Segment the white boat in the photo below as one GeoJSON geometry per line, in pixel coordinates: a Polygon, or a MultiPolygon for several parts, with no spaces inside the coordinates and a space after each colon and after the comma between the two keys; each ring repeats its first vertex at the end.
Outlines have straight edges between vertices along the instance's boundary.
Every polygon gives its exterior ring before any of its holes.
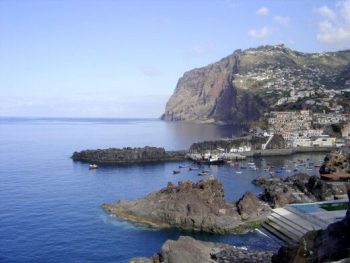
{"type": "Polygon", "coordinates": [[[98,165],[96,164],[90,164],[89,167],[90,170],[97,169],[98,167],[98,165]]]}
{"type": "Polygon", "coordinates": [[[236,174],[242,174],[242,172],[241,171],[237,171],[236,174]]]}

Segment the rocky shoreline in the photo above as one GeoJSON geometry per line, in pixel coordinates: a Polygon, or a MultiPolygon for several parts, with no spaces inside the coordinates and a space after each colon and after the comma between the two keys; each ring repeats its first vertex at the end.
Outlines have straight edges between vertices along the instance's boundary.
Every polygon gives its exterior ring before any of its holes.
{"type": "Polygon", "coordinates": [[[107,212],[116,216],[122,219],[137,223],[145,224],[154,227],[164,228],[173,227],[185,230],[194,231],[200,231],[219,234],[232,233],[238,233],[251,228],[259,224],[264,221],[271,211],[269,207],[261,202],[250,192],[246,192],[241,199],[234,203],[229,203],[224,200],[224,191],[221,183],[217,179],[209,178],[193,184],[191,181],[179,182],[178,186],[169,182],[167,187],[151,193],[145,197],[137,200],[129,201],[124,201],[120,200],[115,203],[101,205],[107,212]]]}
{"type": "Polygon", "coordinates": [[[300,173],[292,176],[284,177],[275,176],[268,178],[264,177],[260,177],[253,180],[252,183],[264,189],[263,193],[259,196],[261,200],[268,203],[273,208],[282,207],[288,204],[322,201],[338,199],[340,197],[345,197],[347,193],[347,188],[350,187],[350,183],[335,184],[321,180],[318,176],[309,176],[306,174],[300,173]]]}
{"type": "Polygon", "coordinates": [[[75,161],[87,162],[97,164],[122,164],[143,163],[167,161],[180,161],[186,159],[186,151],[167,151],[163,148],[157,147],[151,147],[147,146],[142,148],[130,148],[132,147],[118,148],[101,149],[93,150],[85,150],[78,152],[74,152],[71,158],[75,161]]]}
{"type": "Polygon", "coordinates": [[[218,263],[235,262],[270,262],[274,252],[249,250],[240,248],[226,244],[200,241],[188,236],[180,236],[178,240],[167,240],[163,245],[160,252],[149,258],[142,257],[131,259],[129,263],[158,263],[162,262],[173,263],[194,263],[196,262],[205,263],[220,262],[218,263]]]}

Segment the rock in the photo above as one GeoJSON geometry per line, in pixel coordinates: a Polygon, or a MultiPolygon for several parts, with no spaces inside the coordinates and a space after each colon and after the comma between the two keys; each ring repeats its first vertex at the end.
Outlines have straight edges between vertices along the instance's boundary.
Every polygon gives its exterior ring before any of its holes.
{"type": "Polygon", "coordinates": [[[333,151],[326,156],[323,164],[320,168],[320,172],[321,174],[340,173],[350,173],[350,153],[341,151],[340,149],[339,151],[333,151]]]}
{"type": "Polygon", "coordinates": [[[154,162],[164,161],[181,160],[185,160],[186,151],[167,151],[163,148],[151,147],[147,146],[142,148],[134,148],[128,147],[120,149],[116,148],[112,148],[100,150],[86,150],[79,152],[74,152],[72,156],[73,161],[77,161],[88,162],[98,164],[124,164],[131,163],[154,162]]]}
{"type": "Polygon", "coordinates": [[[309,176],[306,174],[299,173],[299,174],[287,177],[273,177],[269,178],[261,177],[253,180],[252,183],[265,189],[264,192],[260,195],[260,199],[270,204],[271,208],[282,207],[287,204],[331,200],[336,198],[341,195],[345,195],[347,190],[346,190],[349,183],[335,184],[321,180],[318,176],[309,176]]]}
{"type": "Polygon", "coordinates": [[[160,253],[155,257],[150,258],[151,262],[178,263],[193,263],[198,262],[202,263],[225,262],[270,262],[273,254],[272,252],[249,250],[240,249],[230,245],[219,243],[207,242],[196,240],[191,237],[185,236],[180,236],[178,240],[167,240],[163,245],[160,253]],[[156,261],[160,257],[161,261],[156,261]]]}
{"type": "MultiPolygon", "coordinates": [[[[329,225],[325,230],[311,231],[304,235],[299,243],[295,246],[283,247],[279,249],[278,253],[273,256],[272,263],[283,262],[287,263],[292,262],[330,262],[348,259],[346,262],[350,262],[350,210],[348,210],[344,219],[329,225]]],[[[350,197],[350,190],[347,195],[350,197]]]]}
{"type": "Polygon", "coordinates": [[[174,227],[187,230],[197,231],[201,231],[220,234],[238,232],[250,227],[265,219],[270,214],[270,209],[265,205],[256,202],[253,198],[251,193],[247,193],[238,204],[242,214],[239,213],[237,206],[227,203],[224,199],[224,191],[221,183],[217,179],[209,178],[193,184],[191,181],[179,182],[178,186],[169,183],[167,187],[155,192],[151,193],[144,198],[132,201],[121,201],[111,204],[103,204],[102,207],[108,212],[126,220],[137,223],[141,223],[155,227],[174,227]],[[257,211],[250,210],[253,205],[257,211]]]}
{"type": "Polygon", "coordinates": [[[143,257],[137,257],[139,258],[134,258],[129,261],[129,263],[151,263],[155,262],[151,259],[143,257]]]}
{"type": "Polygon", "coordinates": [[[237,205],[238,213],[241,215],[242,219],[247,219],[250,217],[258,217],[262,214],[266,214],[266,212],[265,207],[261,205],[256,197],[250,192],[246,192],[241,199],[238,200],[237,205]]]}

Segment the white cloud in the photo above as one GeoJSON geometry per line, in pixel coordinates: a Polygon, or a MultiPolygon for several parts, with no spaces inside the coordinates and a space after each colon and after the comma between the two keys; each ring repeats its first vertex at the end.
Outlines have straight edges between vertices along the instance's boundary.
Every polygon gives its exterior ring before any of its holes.
{"type": "Polygon", "coordinates": [[[271,28],[264,26],[266,27],[263,27],[259,29],[252,29],[248,31],[248,35],[253,38],[265,38],[269,36],[273,33],[273,30],[271,28]]]}
{"type": "Polygon", "coordinates": [[[290,21],[290,17],[286,16],[287,17],[279,16],[275,16],[274,19],[274,21],[281,25],[288,25],[290,21]]]}
{"type": "Polygon", "coordinates": [[[318,13],[322,16],[328,19],[334,20],[335,18],[336,20],[336,15],[334,11],[328,7],[324,5],[324,6],[321,7],[317,9],[318,13]]]}
{"type": "Polygon", "coordinates": [[[265,16],[269,13],[269,9],[266,7],[263,7],[259,8],[256,12],[256,14],[261,16],[265,16]]]}
{"type": "Polygon", "coordinates": [[[343,48],[350,48],[350,0],[343,0],[345,1],[340,1],[336,4],[335,9],[332,9],[327,6],[323,6],[317,9],[318,13],[322,16],[322,20],[319,23],[319,30],[317,34],[317,39],[321,42],[343,48]]]}

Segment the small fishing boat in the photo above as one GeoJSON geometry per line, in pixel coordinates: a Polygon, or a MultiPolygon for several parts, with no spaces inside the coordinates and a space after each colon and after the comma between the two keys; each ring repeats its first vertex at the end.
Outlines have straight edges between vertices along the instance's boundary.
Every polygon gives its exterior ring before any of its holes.
{"type": "Polygon", "coordinates": [[[90,170],[94,170],[98,168],[98,165],[96,164],[90,164],[89,167],[90,170]]]}
{"type": "Polygon", "coordinates": [[[178,169],[179,167],[179,169],[184,168],[188,168],[188,166],[185,166],[179,165],[178,169]]]}
{"type": "Polygon", "coordinates": [[[207,176],[208,174],[208,172],[204,171],[200,172],[199,171],[198,176],[207,176]]]}
{"type": "Polygon", "coordinates": [[[237,171],[236,174],[242,174],[242,171],[237,171]]]}
{"type": "Polygon", "coordinates": [[[247,167],[243,166],[241,166],[240,169],[247,169],[247,167]]]}
{"type": "Polygon", "coordinates": [[[182,171],[178,170],[175,170],[174,169],[173,174],[178,174],[182,171]]]}
{"type": "Polygon", "coordinates": [[[197,167],[189,167],[189,171],[195,170],[199,170],[201,168],[197,167]]]}

